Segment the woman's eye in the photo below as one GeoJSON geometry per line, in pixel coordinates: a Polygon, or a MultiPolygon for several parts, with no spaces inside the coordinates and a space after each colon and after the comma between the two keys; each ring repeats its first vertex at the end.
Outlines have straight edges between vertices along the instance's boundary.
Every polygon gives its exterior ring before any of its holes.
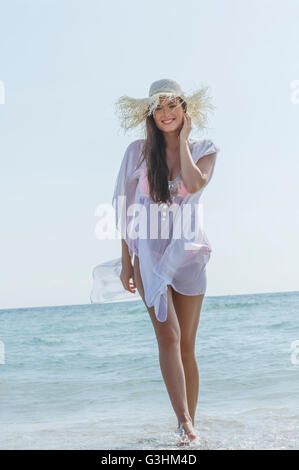
{"type": "MultiPolygon", "coordinates": [[[[172,108],[176,107],[176,105],[169,105],[170,108],[172,108]]],[[[156,108],[157,111],[161,111],[163,109],[161,108],[156,108]]]]}

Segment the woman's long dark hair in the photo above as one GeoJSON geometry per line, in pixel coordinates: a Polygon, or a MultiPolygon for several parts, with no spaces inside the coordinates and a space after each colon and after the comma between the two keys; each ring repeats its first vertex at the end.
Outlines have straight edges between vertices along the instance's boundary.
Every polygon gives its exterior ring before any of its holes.
{"type": "MultiPolygon", "coordinates": [[[[151,115],[146,117],[146,134],[147,134],[143,150],[144,158],[146,160],[148,181],[150,194],[151,199],[155,202],[165,202],[170,201],[170,194],[168,186],[168,168],[166,160],[166,147],[163,132],[157,127],[152,113],[151,115]]],[[[182,98],[178,98],[186,113],[187,108],[187,104],[182,98]]]]}

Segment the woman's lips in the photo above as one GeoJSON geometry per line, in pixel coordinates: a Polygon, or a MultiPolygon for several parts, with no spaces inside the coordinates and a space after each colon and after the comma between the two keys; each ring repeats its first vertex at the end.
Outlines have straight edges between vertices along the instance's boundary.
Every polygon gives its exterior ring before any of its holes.
{"type": "Polygon", "coordinates": [[[172,123],[175,119],[175,118],[170,119],[172,120],[167,120],[161,122],[166,125],[167,125],[172,123]]]}

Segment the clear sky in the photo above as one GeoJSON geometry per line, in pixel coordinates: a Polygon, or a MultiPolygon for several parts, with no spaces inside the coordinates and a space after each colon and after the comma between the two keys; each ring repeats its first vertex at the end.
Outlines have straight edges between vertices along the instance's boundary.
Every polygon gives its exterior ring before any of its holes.
{"type": "Polygon", "coordinates": [[[93,267],[98,263],[120,256],[120,240],[98,240],[95,235],[96,207],[101,203],[110,203],[116,176],[127,144],[140,137],[139,130],[124,134],[114,113],[114,103],[121,94],[145,98],[152,82],[161,78],[174,78],[186,92],[208,84],[216,110],[209,118],[209,129],[201,137],[212,139],[220,149],[212,179],[203,195],[205,230],[213,249],[207,268],[208,284],[206,296],[298,290],[299,272],[299,180],[299,53],[299,0],[187,0],[141,1],[11,0],[1,3],[0,26],[0,80],[5,91],[5,102],[0,104],[1,212],[1,233],[0,308],[8,308],[89,303],[93,267]]]}

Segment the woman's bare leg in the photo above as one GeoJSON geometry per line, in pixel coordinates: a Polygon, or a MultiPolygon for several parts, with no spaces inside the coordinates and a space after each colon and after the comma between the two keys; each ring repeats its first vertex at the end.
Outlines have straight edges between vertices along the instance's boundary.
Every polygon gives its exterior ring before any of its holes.
{"type": "Polygon", "coordinates": [[[192,419],[193,427],[195,423],[195,415],[199,392],[199,374],[198,367],[195,355],[195,346],[196,336],[204,294],[196,295],[198,296],[189,296],[181,294],[173,290],[173,301],[180,327],[181,333],[181,355],[184,369],[186,384],[188,408],[192,419]]]}
{"type": "Polygon", "coordinates": [[[168,307],[167,318],[165,322],[159,322],[156,317],[153,307],[148,307],[145,302],[143,285],[140,272],[138,256],[134,256],[134,274],[136,287],[150,315],[156,335],[158,341],[160,366],[163,377],[173,408],[177,416],[178,422],[184,422],[185,427],[190,431],[189,437],[193,440],[196,436],[192,427],[192,419],[189,412],[188,405],[184,369],[181,356],[180,343],[181,336],[179,322],[174,308],[172,294],[172,288],[169,284],[167,291],[168,301],[168,307]]]}

